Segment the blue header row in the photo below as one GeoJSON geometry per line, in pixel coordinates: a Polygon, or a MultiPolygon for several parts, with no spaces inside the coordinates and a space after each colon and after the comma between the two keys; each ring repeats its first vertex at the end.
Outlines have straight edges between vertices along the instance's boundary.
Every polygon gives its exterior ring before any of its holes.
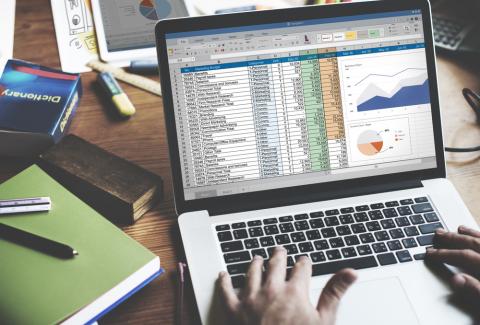
{"type": "Polygon", "coordinates": [[[420,43],[416,44],[410,44],[393,46],[381,47],[366,49],[353,50],[334,52],[303,55],[269,59],[256,60],[236,62],[220,64],[208,65],[192,67],[187,67],[181,68],[181,73],[200,72],[205,71],[252,66],[271,64],[300,61],[321,59],[325,58],[349,56],[356,55],[378,53],[422,48],[426,47],[424,43],[420,43]]]}
{"type": "Polygon", "coordinates": [[[255,31],[257,30],[281,28],[315,25],[320,24],[344,22],[351,21],[383,18],[403,16],[414,15],[421,15],[421,9],[416,9],[414,10],[409,10],[380,13],[357,15],[351,16],[327,18],[315,19],[311,19],[303,21],[294,21],[278,23],[253,25],[245,26],[212,29],[200,30],[184,32],[168,33],[165,35],[166,39],[170,39],[219,34],[241,32],[255,31]]]}

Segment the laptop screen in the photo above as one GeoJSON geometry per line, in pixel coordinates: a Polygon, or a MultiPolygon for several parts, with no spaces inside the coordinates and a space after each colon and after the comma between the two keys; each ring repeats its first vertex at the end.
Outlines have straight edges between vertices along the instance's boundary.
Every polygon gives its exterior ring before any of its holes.
{"type": "Polygon", "coordinates": [[[433,128],[421,10],[409,10],[364,15],[184,32],[166,34],[166,38],[185,200],[190,200],[372,176],[435,168],[436,164],[433,128]]]}

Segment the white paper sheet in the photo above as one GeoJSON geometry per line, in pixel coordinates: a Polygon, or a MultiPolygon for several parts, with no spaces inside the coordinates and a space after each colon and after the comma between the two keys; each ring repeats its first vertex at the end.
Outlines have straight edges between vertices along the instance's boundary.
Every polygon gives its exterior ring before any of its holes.
{"type": "Polygon", "coordinates": [[[13,54],[14,34],[15,12],[15,0],[0,0],[0,36],[1,34],[0,43],[0,76],[2,73],[5,65],[8,59],[12,58],[13,54]]]}
{"type": "Polygon", "coordinates": [[[90,0],[51,0],[51,3],[58,46],[62,70],[66,72],[77,73],[91,71],[91,69],[86,67],[86,63],[94,59],[98,59],[98,52],[94,26],[91,9],[90,0]]]}

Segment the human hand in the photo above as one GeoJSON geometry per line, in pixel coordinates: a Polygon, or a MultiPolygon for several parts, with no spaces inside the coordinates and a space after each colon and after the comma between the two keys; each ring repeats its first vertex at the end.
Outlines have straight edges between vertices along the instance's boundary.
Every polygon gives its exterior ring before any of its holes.
{"type": "Polygon", "coordinates": [[[454,290],[469,300],[477,302],[480,297],[480,232],[461,225],[458,229],[458,233],[448,232],[442,229],[437,229],[434,238],[434,248],[428,248],[426,254],[426,260],[431,261],[445,263],[460,268],[463,272],[455,274],[451,279],[451,284],[454,290]]]}
{"type": "Polygon", "coordinates": [[[333,325],[335,321],[337,309],[341,299],[346,291],[356,279],[356,275],[352,269],[344,269],[333,276],[326,285],[321,294],[316,309],[311,303],[309,297],[309,289],[312,272],[311,261],[306,257],[302,257],[295,265],[288,280],[286,280],[287,272],[287,253],[283,247],[276,247],[273,255],[269,262],[264,281],[262,281],[262,268],[264,261],[259,255],[254,257],[247,272],[244,288],[239,296],[234,292],[230,276],[225,272],[221,272],[219,276],[219,285],[228,311],[237,324],[274,324],[278,325],[295,324],[310,324],[333,325]]]}

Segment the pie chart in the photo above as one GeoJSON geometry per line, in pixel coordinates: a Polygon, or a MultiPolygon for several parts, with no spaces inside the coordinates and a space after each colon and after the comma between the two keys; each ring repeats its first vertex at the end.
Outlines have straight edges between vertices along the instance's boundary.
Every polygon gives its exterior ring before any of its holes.
{"type": "Polygon", "coordinates": [[[157,20],[165,18],[170,14],[171,10],[171,6],[167,0],[143,0],[140,2],[139,9],[140,13],[146,18],[150,20],[157,20]]]}
{"type": "Polygon", "coordinates": [[[373,156],[379,153],[383,147],[384,143],[382,137],[376,131],[370,130],[366,130],[361,133],[358,138],[357,145],[360,152],[364,155],[369,156],[373,156]]]}

